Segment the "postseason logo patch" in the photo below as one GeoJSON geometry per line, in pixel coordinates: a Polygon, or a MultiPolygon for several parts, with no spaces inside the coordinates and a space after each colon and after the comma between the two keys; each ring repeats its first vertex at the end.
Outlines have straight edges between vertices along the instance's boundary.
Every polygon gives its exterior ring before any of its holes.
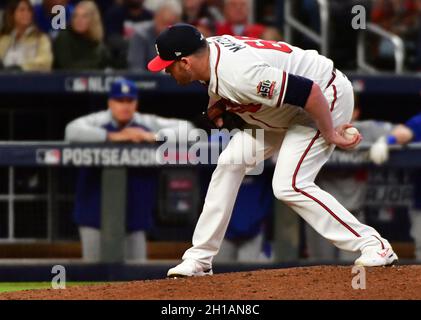
{"type": "Polygon", "coordinates": [[[271,99],[273,96],[276,84],[276,81],[264,80],[260,82],[257,87],[257,94],[265,98],[271,99]]]}

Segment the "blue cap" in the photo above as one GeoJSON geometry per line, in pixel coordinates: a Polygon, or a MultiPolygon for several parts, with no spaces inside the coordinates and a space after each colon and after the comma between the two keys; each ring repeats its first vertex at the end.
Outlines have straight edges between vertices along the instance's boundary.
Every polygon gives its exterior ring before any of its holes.
{"type": "Polygon", "coordinates": [[[138,90],[135,83],[132,81],[122,78],[114,81],[111,85],[111,87],[109,93],[109,98],[114,99],[126,98],[137,99],[138,97],[138,90]]]}

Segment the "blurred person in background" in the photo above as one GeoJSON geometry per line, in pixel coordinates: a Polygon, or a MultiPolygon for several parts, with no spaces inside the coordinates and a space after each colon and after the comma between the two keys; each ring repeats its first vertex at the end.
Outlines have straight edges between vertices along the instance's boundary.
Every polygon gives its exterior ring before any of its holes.
{"type": "Polygon", "coordinates": [[[153,19],[153,12],[147,9],[143,5],[143,0],[124,0],[121,4],[117,3],[109,9],[106,15],[105,19],[105,23],[107,36],[118,35],[125,38],[130,38],[134,34],[136,27],[139,23],[153,19]]]}
{"type": "Polygon", "coordinates": [[[0,3],[0,31],[3,26],[3,17],[4,13],[5,3],[0,3]]]}
{"type": "Polygon", "coordinates": [[[227,231],[219,251],[214,260],[216,262],[258,262],[264,260],[264,245],[266,241],[266,228],[271,219],[272,211],[273,197],[271,193],[271,175],[263,174],[255,176],[246,176],[242,182],[227,231]]]}
{"type": "MultiPolygon", "coordinates": [[[[376,164],[381,165],[388,161],[389,157],[389,147],[393,145],[405,145],[409,143],[421,143],[421,112],[411,118],[405,123],[396,125],[390,133],[382,135],[373,145],[370,150],[370,157],[376,164]]],[[[416,177],[415,176],[414,205],[411,211],[410,209],[411,225],[411,235],[415,241],[416,251],[416,258],[421,260],[421,177],[419,171],[416,177]]]]}
{"type": "Polygon", "coordinates": [[[74,7],[74,5],[68,0],[43,0],[41,3],[34,5],[34,15],[36,24],[41,31],[48,34],[51,38],[55,38],[58,34],[59,30],[53,28],[52,24],[52,20],[54,17],[56,15],[52,13],[52,8],[57,5],[63,6],[65,8],[66,20],[66,24],[70,21],[74,7]]]}
{"type": "Polygon", "coordinates": [[[417,17],[417,6],[416,4],[417,0],[375,0],[373,4],[371,15],[371,20],[385,29],[400,35],[404,35],[414,24],[417,17]]]}
{"type": "MultiPolygon", "coordinates": [[[[241,184],[230,221],[219,251],[215,257],[214,261],[223,263],[230,262],[252,262],[267,261],[269,257],[265,256],[264,247],[267,242],[266,230],[272,216],[273,206],[273,196],[271,190],[271,175],[267,172],[261,173],[263,174],[246,176],[241,184]]],[[[221,151],[227,146],[230,140],[230,136],[222,131],[217,134],[210,135],[210,142],[215,143],[219,143],[221,151]]],[[[210,180],[210,176],[205,178],[203,190],[207,190],[210,180]]]]}
{"type": "Polygon", "coordinates": [[[128,69],[135,71],[146,71],[148,62],[156,55],[155,41],[158,35],[170,25],[180,22],[182,9],[178,1],[174,0],[169,0],[167,1],[163,1],[159,7],[158,7],[153,20],[145,22],[137,29],[135,34],[131,39],[129,43],[128,58],[128,69]]]}
{"type": "Polygon", "coordinates": [[[0,33],[0,62],[2,67],[6,69],[11,69],[29,71],[47,71],[51,70],[53,59],[50,40],[47,35],[39,31],[33,21],[33,8],[29,0],[13,0],[7,5],[4,17],[4,23],[0,33]]]}
{"type": "Polygon", "coordinates": [[[128,40],[134,35],[137,28],[142,22],[152,20],[154,15],[153,12],[145,8],[143,4],[143,0],[124,0],[120,3],[117,3],[108,10],[105,17],[106,43],[111,52],[111,54],[115,67],[121,69],[125,69],[127,66],[128,44],[128,40]]]}
{"type": "Polygon", "coordinates": [[[416,0],[417,16],[417,30],[418,28],[417,34],[416,49],[415,67],[418,72],[421,72],[421,0],[416,0]]]}
{"type": "Polygon", "coordinates": [[[189,24],[196,26],[204,35],[206,37],[214,36],[216,32],[216,25],[217,21],[221,21],[223,18],[221,14],[217,8],[209,6],[205,0],[183,0],[183,12],[182,21],[189,24]]]}
{"type": "Polygon", "coordinates": [[[225,0],[224,5],[224,15],[225,21],[217,24],[216,33],[218,35],[224,35],[224,34],[236,36],[242,36],[278,41],[282,39],[279,33],[276,29],[259,24],[253,24],[249,23],[251,10],[250,0],[225,0]]]}
{"type": "MultiPolygon", "coordinates": [[[[222,12],[224,7],[224,1],[226,0],[208,0],[206,1],[209,6],[213,8],[219,12],[222,12]]],[[[221,17],[222,19],[222,16],[221,17]]]]}
{"type": "MultiPolygon", "coordinates": [[[[364,168],[353,170],[322,170],[317,178],[317,184],[322,188],[331,194],[361,221],[365,221],[364,208],[368,184],[368,170],[364,168]]],[[[305,228],[306,250],[305,255],[311,260],[324,260],[330,261],[338,258],[341,260],[353,260],[357,257],[355,253],[344,252],[340,251],[331,243],[325,239],[320,237],[310,226],[306,225],[305,228]]],[[[391,132],[394,126],[391,122],[372,120],[359,120],[361,113],[361,108],[359,104],[359,96],[355,94],[355,106],[352,116],[352,125],[357,128],[364,138],[364,143],[374,143],[378,138],[391,132]]]]}
{"type": "MultiPolygon", "coordinates": [[[[108,9],[117,3],[121,2],[121,0],[96,0],[96,3],[101,13],[101,17],[105,17],[106,13],[107,13],[108,9]]],[[[76,1],[79,2],[80,0],[76,1]]]]}
{"type": "MultiPolygon", "coordinates": [[[[371,14],[371,21],[377,24],[388,31],[397,35],[403,39],[406,51],[406,58],[405,63],[407,67],[412,68],[416,65],[416,53],[418,44],[417,44],[419,32],[419,19],[421,6],[418,0],[376,0],[374,2],[371,14]]],[[[394,52],[394,48],[392,44],[389,40],[382,38],[377,42],[376,40],[374,50],[380,65],[388,68],[393,59],[394,52]]]]}
{"type": "Polygon", "coordinates": [[[66,30],[62,30],[53,42],[54,60],[54,68],[68,70],[89,70],[104,69],[110,62],[110,58],[106,48],[103,42],[103,29],[100,14],[95,2],[91,1],[81,1],[75,8],[72,17],[71,24],[66,30]]]}
{"type": "MultiPolygon", "coordinates": [[[[193,129],[193,125],[189,122],[183,120],[162,118],[154,115],[138,113],[138,89],[133,81],[121,78],[114,81],[111,85],[109,93],[108,110],[102,111],[78,118],[67,125],[65,131],[65,140],[77,143],[103,143],[107,142],[122,143],[154,143],[162,132],[161,130],[178,130],[183,124],[189,130],[193,129]]],[[[153,222],[152,215],[156,200],[157,183],[158,179],[157,172],[150,168],[146,170],[139,168],[130,168],[127,172],[127,196],[126,227],[127,233],[125,259],[141,261],[146,259],[146,232],[151,226],[153,222]]],[[[94,262],[100,258],[101,195],[101,168],[82,168],[79,173],[76,191],[74,213],[75,220],[79,228],[82,244],[82,251],[84,260],[94,262]]]]}

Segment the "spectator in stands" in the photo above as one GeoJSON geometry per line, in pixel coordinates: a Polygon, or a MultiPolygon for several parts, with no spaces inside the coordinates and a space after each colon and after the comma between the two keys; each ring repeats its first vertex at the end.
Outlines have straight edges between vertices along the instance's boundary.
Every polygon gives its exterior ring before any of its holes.
{"type": "Polygon", "coordinates": [[[53,43],[54,55],[55,58],[54,63],[54,69],[77,70],[92,70],[105,68],[109,63],[110,58],[103,41],[103,31],[100,14],[95,2],[91,1],[82,1],[76,6],[72,17],[71,26],[65,30],[62,30],[53,43]]]}
{"type": "Polygon", "coordinates": [[[33,22],[33,8],[29,0],[12,0],[6,8],[5,15],[4,24],[0,34],[0,61],[3,68],[10,69],[16,69],[28,71],[47,71],[51,69],[53,59],[50,40],[47,35],[39,31],[33,22]]]}
{"type": "Polygon", "coordinates": [[[59,30],[53,28],[52,21],[53,17],[56,15],[52,13],[52,8],[57,5],[63,6],[65,8],[66,18],[66,22],[69,21],[72,14],[74,8],[73,4],[69,3],[69,0],[44,0],[39,4],[34,5],[34,12],[35,20],[36,24],[41,31],[48,34],[53,40],[58,34],[59,30]]]}
{"type": "Polygon", "coordinates": [[[211,7],[218,11],[218,12],[222,12],[223,11],[224,5],[225,0],[206,0],[207,4],[211,7]]]}
{"type": "Polygon", "coordinates": [[[276,29],[259,24],[250,24],[249,22],[251,10],[250,0],[225,0],[224,13],[225,21],[222,23],[218,23],[217,28],[217,35],[227,34],[237,36],[244,36],[269,40],[281,40],[281,37],[276,29]]]}
{"type": "Polygon", "coordinates": [[[180,21],[182,10],[179,2],[174,0],[172,1],[164,1],[156,10],[154,20],[145,22],[139,27],[135,34],[131,39],[129,43],[128,58],[128,65],[129,69],[138,71],[142,70],[146,71],[148,62],[156,56],[155,42],[158,35],[169,26],[180,21]]]}
{"type": "Polygon", "coordinates": [[[216,31],[216,22],[222,20],[222,17],[219,11],[214,7],[210,7],[205,0],[183,0],[183,12],[182,21],[186,23],[191,24],[197,27],[202,33],[205,37],[209,37],[215,35],[216,31]]]}
{"type": "Polygon", "coordinates": [[[270,191],[271,187],[271,178],[266,174],[254,176],[247,176],[242,182],[227,231],[218,254],[213,261],[218,262],[257,262],[268,259],[269,257],[264,258],[264,245],[266,241],[266,228],[272,213],[273,196],[270,191]]]}
{"type": "MultiPolygon", "coordinates": [[[[267,241],[266,232],[266,228],[272,215],[273,196],[271,192],[271,175],[264,172],[263,174],[247,176],[243,181],[240,187],[228,228],[218,254],[213,261],[218,262],[256,262],[266,260],[270,257],[265,257],[264,249],[264,245],[267,241]]],[[[221,131],[219,134],[215,134],[210,137],[210,141],[214,143],[220,143],[221,149],[225,148],[229,141],[229,135],[221,131]]],[[[206,190],[210,181],[206,179],[206,186],[202,189],[206,190]]]]}
{"type": "MultiPolygon", "coordinates": [[[[372,146],[370,150],[370,157],[372,161],[379,165],[380,165],[388,161],[389,155],[389,147],[392,145],[405,145],[412,142],[421,142],[421,113],[420,113],[409,119],[406,123],[396,125],[392,131],[388,134],[382,135],[372,146]]],[[[414,200],[414,206],[411,211],[411,222],[412,226],[411,231],[411,235],[415,241],[416,249],[416,258],[421,260],[421,177],[418,172],[418,176],[414,177],[415,181],[414,200]]]]}
{"type": "MultiPolygon", "coordinates": [[[[101,1],[96,1],[96,3],[101,13],[101,16],[104,17],[105,17],[107,12],[108,12],[108,9],[114,5],[114,4],[119,1],[113,0],[99,0],[101,1]]],[[[77,1],[78,2],[81,0],[77,1]]]]}
{"type": "Polygon", "coordinates": [[[4,9],[5,3],[1,3],[0,6],[0,31],[3,25],[3,21],[4,9]]]}
{"type": "Polygon", "coordinates": [[[143,6],[143,0],[123,0],[121,4],[117,3],[109,9],[105,17],[106,41],[107,45],[110,50],[115,68],[127,68],[128,40],[134,35],[135,31],[142,22],[152,20],[153,18],[153,12],[150,11],[143,6]]]}
{"type": "MultiPolygon", "coordinates": [[[[407,56],[406,63],[407,67],[413,67],[415,63],[416,50],[419,30],[418,21],[419,12],[417,9],[417,4],[418,0],[376,0],[373,5],[373,8],[371,14],[371,20],[385,29],[401,37],[404,41],[407,56]]],[[[392,43],[388,40],[383,38],[378,45],[376,54],[381,60],[382,65],[389,66],[388,62],[393,56],[393,48],[392,43]]]]}
{"type": "MultiPolygon", "coordinates": [[[[177,130],[183,125],[189,130],[193,128],[190,122],[174,119],[169,119],[147,114],[143,114],[136,112],[138,104],[137,100],[138,92],[135,82],[125,79],[118,79],[113,82],[109,93],[108,110],[99,112],[78,118],[67,125],[65,131],[65,139],[70,142],[91,143],[113,142],[118,143],[128,142],[135,143],[154,143],[164,129],[177,130]]],[[[128,169],[126,224],[127,233],[126,244],[126,258],[130,260],[144,260],[146,256],[146,231],[152,226],[152,214],[155,204],[157,181],[156,172],[150,168],[143,170],[138,168],[128,169]]],[[[82,243],[83,258],[87,261],[98,261],[100,253],[100,230],[101,220],[100,215],[101,191],[101,170],[94,168],[82,168],[80,172],[77,185],[74,214],[79,229],[82,243]]]]}
{"type": "Polygon", "coordinates": [[[371,14],[371,19],[374,23],[378,24],[385,29],[398,34],[405,33],[414,23],[416,19],[417,12],[416,11],[416,0],[376,0],[374,2],[371,14]]]}
{"type": "Polygon", "coordinates": [[[153,20],[153,12],[150,11],[143,6],[143,0],[124,0],[119,3],[118,2],[108,10],[105,19],[105,24],[107,37],[115,35],[126,38],[130,38],[134,34],[136,26],[140,23],[144,21],[153,20]]]}
{"type": "Polygon", "coordinates": [[[416,2],[416,6],[418,15],[417,22],[417,27],[418,31],[417,34],[416,47],[415,51],[416,51],[415,63],[415,67],[418,72],[421,72],[421,0],[417,0],[416,2]]]}

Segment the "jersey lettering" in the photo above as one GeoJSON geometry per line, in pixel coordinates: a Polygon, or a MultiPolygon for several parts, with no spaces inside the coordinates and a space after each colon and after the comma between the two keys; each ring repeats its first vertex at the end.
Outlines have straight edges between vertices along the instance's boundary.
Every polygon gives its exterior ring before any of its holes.
{"type": "Polygon", "coordinates": [[[290,54],[292,50],[288,45],[282,42],[271,41],[240,36],[238,37],[234,37],[240,40],[244,40],[246,44],[254,48],[261,49],[268,49],[275,50],[290,54]]]}

